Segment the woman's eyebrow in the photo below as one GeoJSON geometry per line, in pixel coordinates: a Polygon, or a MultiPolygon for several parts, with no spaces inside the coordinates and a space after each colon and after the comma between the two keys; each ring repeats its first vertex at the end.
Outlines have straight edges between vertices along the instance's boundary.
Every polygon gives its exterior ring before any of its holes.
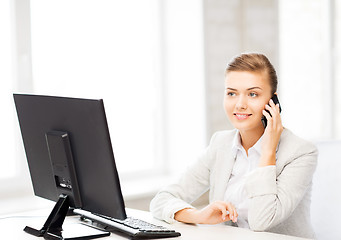
{"type": "Polygon", "coordinates": [[[262,88],[258,87],[253,87],[251,88],[246,89],[249,90],[258,89],[262,90],[262,88]]]}
{"type": "MultiPolygon", "coordinates": [[[[252,87],[247,89],[248,91],[256,89],[258,89],[262,90],[262,88],[258,87],[252,87]]],[[[229,87],[225,88],[233,91],[237,91],[239,90],[229,87]]]]}

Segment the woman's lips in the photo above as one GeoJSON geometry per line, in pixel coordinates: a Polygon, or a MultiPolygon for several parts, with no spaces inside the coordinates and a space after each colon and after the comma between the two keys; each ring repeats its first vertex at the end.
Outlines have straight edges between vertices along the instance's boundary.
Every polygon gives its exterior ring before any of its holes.
{"type": "Polygon", "coordinates": [[[234,114],[238,120],[244,120],[248,118],[248,117],[252,115],[253,114],[248,114],[238,113],[234,113],[234,114]]]}

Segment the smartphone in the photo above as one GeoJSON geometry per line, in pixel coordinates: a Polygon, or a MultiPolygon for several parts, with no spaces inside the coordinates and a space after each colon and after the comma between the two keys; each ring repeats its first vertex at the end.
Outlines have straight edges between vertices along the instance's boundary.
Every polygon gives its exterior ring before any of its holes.
{"type": "MultiPolygon", "coordinates": [[[[276,106],[276,104],[279,104],[279,108],[281,113],[281,106],[278,99],[277,94],[274,94],[272,98],[271,98],[276,106]]],[[[267,120],[265,116],[263,115],[261,120],[264,127],[265,129],[267,125],[267,120]]],[[[267,111],[270,115],[271,116],[270,112],[268,110],[264,110],[267,111]]]]}

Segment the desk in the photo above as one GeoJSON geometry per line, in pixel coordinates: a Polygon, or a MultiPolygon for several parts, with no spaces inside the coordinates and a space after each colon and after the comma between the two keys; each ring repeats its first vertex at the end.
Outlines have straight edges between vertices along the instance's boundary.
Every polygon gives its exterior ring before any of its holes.
{"type": "MultiPolygon", "coordinates": [[[[155,224],[174,229],[180,232],[182,236],[174,238],[167,238],[173,240],[201,240],[212,239],[216,240],[223,239],[225,240],[230,239],[236,240],[240,239],[245,240],[301,240],[305,238],[300,238],[277,234],[262,232],[254,232],[250,230],[223,225],[194,225],[179,223],[175,223],[171,225],[153,218],[149,212],[142,211],[131,209],[127,209],[127,214],[155,224]]],[[[33,211],[17,214],[4,216],[0,216],[0,239],[16,239],[21,240],[30,239],[34,240],[41,239],[30,235],[24,232],[23,230],[26,225],[40,229],[44,223],[51,209],[45,209],[43,210],[33,211]]],[[[75,216],[65,218],[65,224],[71,224],[79,221],[79,217],[75,216]]],[[[115,239],[128,239],[111,233],[111,235],[107,237],[99,238],[104,240],[115,239]]]]}

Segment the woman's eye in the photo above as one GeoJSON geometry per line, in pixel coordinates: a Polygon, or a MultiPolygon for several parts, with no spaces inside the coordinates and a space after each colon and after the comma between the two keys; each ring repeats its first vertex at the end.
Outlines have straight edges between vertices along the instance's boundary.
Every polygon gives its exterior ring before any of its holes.
{"type": "Polygon", "coordinates": [[[257,93],[251,92],[250,95],[252,97],[257,97],[259,95],[257,93]]]}
{"type": "Polygon", "coordinates": [[[237,95],[233,92],[227,92],[227,95],[230,96],[234,96],[237,95]]]}

